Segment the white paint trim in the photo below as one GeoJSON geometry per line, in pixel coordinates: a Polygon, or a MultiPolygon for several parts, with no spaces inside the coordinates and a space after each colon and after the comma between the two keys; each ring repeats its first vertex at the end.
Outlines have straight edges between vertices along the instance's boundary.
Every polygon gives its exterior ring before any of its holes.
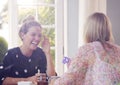
{"type": "Polygon", "coordinates": [[[18,38],[19,40],[18,35],[18,22],[17,24],[18,20],[17,21],[18,17],[18,14],[17,9],[18,11],[17,7],[17,3],[16,5],[17,1],[18,0],[8,0],[8,8],[9,14],[8,12],[9,19],[9,23],[8,21],[9,27],[9,34],[10,32],[9,37],[10,40],[8,41],[11,43],[8,44],[9,48],[15,47],[18,46],[18,38]]]}
{"type": "Polygon", "coordinates": [[[55,31],[56,35],[55,38],[56,44],[55,42],[56,47],[55,45],[55,52],[56,50],[55,54],[56,52],[55,57],[56,55],[55,62],[55,68],[58,75],[62,75],[64,71],[63,66],[62,60],[64,55],[63,54],[64,45],[63,44],[64,37],[63,33],[64,25],[64,14],[63,16],[64,12],[64,8],[63,3],[64,5],[64,0],[54,0],[56,1],[55,4],[55,31]]]}

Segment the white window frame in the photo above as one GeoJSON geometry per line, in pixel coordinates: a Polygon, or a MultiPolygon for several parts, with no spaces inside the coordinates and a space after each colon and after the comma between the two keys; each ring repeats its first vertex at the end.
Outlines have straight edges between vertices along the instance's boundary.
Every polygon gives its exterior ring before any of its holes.
{"type": "MultiPolygon", "coordinates": [[[[63,13],[64,15],[63,10],[64,12],[63,8],[64,10],[63,5],[63,1],[65,0],[55,0],[55,18],[56,16],[55,21],[55,33],[56,31],[55,35],[56,33],[55,38],[55,57],[56,55],[55,60],[55,65],[56,73],[57,71],[58,75],[61,75],[64,71],[62,60],[63,58],[63,52],[64,54],[63,47],[63,43],[64,37],[63,32],[64,26],[64,22],[63,13]]],[[[10,34],[9,39],[10,39],[9,48],[12,48],[20,45],[19,44],[18,42],[19,40],[18,31],[20,31],[16,28],[18,28],[18,11],[17,0],[8,0],[9,6],[8,5],[9,15],[8,13],[9,19],[9,30],[10,28],[9,36],[10,34]]]]}
{"type": "Polygon", "coordinates": [[[8,23],[9,27],[9,40],[8,47],[10,48],[18,46],[18,41],[17,43],[18,39],[18,29],[16,28],[18,28],[17,24],[18,26],[18,22],[17,18],[18,20],[17,16],[18,18],[17,14],[18,16],[17,8],[17,4],[16,6],[17,0],[8,0],[8,15],[9,19],[8,23]],[[14,9],[13,10],[13,8],[14,8],[14,9]]]}
{"type": "Polygon", "coordinates": [[[55,9],[56,7],[55,11],[55,15],[56,19],[55,17],[56,26],[55,29],[56,27],[55,31],[56,35],[55,37],[56,41],[55,39],[56,43],[56,48],[55,46],[56,50],[55,48],[56,53],[55,56],[56,56],[55,61],[55,68],[57,72],[58,75],[62,75],[64,71],[64,66],[62,62],[62,61],[64,54],[64,41],[63,43],[64,39],[64,31],[63,33],[64,29],[63,31],[64,27],[64,0],[54,0],[56,1],[55,4],[56,5],[55,9]]]}

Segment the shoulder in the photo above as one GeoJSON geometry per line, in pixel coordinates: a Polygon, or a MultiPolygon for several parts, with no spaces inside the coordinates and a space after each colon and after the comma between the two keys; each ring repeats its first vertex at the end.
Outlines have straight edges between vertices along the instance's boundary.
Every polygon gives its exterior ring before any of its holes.
{"type": "Polygon", "coordinates": [[[39,47],[37,47],[37,48],[34,52],[36,56],[40,56],[42,58],[46,58],[45,55],[44,51],[39,47]]]}
{"type": "Polygon", "coordinates": [[[84,46],[79,47],[78,52],[77,54],[80,55],[86,55],[91,52],[93,51],[93,47],[92,44],[94,43],[88,43],[86,44],[82,45],[84,46]]]}
{"type": "Polygon", "coordinates": [[[36,51],[42,51],[42,50],[39,46],[38,48],[37,46],[36,51]]]}
{"type": "Polygon", "coordinates": [[[88,43],[80,47],[78,52],[80,53],[87,54],[85,53],[90,53],[94,51],[94,48],[97,48],[99,50],[103,50],[103,47],[101,43],[97,41],[89,43],[88,43]]]}
{"type": "Polygon", "coordinates": [[[115,48],[120,50],[120,46],[115,43],[109,42],[106,43],[108,44],[114,48],[115,48]]]}
{"type": "Polygon", "coordinates": [[[95,58],[94,55],[95,57],[94,48],[98,48],[96,49],[100,52],[103,52],[103,47],[101,43],[96,41],[97,42],[93,42],[85,44],[79,48],[79,49],[76,55],[77,57],[83,60],[91,60],[95,58]]]}
{"type": "Polygon", "coordinates": [[[15,48],[8,49],[8,50],[5,55],[4,58],[11,57],[12,57],[18,53],[19,49],[19,47],[15,47],[15,48]]]}
{"type": "Polygon", "coordinates": [[[116,54],[120,55],[120,46],[116,44],[111,42],[107,42],[108,45],[106,45],[106,49],[112,53],[115,53],[113,54],[118,53],[116,54]]]}
{"type": "Polygon", "coordinates": [[[35,49],[36,52],[42,54],[40,53],[44,53],[42,49],[39,47],[37,47],[36,51],[35,49]]]}
{"type": "Polygon", "coordinates": [[[80,63],[84,65],[91,64],[92,61],[93,63],[95,56],[94,51],[94,47],[92,46],[99,46],[100,48],[101,44],[98,42],[92,42],[90,43],[84,44],[83,46],[79,47],[78,51],[76,55],[76,57],[74,57],[70,60],[73,60],[70,62],[75,63],[80,63]]]}
{"type": "Polygon", "coordinates": [[[16,47],[14,48],[12,48],[8,50],[3,59],[3,61],[6,65],[7,64],[13,63],[14,58],[15,59],[17,52],[17,50],[20,48],[16,47]]]}
{"type": "Polygon", "coordinates": [[[38,46],[34,53],[35,56],[38,61],[38,58],[43,60],[42,61],[42,62],[46,62],[46,56],[43,50],[39,47],[38,46]]]}
{"type": "Polygon", "coordinates": [[[16,48],[12,48],[7,51],[7,53],[12,54],[16,54],[18,52],[19,48],[20,47],[14,47],[16,48]]]}
{"type": "Polygon", "coordinates": [[[70,61],[69,67],[72,71],[73,67],[75,72],[76,71],[77,73],[78,69],[80,69],[78,70],[82,69],[86,67],[90,64],[89,61],[91,61],[93,56],[94,56],[93,51],[93,45],[92,47],[93,43],[88,43],[86,44],[82,45],[84,46],[79,47],[78,51],[75,57],[71,58],[71,63],[70,61]]]}
{"type": "Polygon", "coordinates": [[[15,51],[19,49],[19,47],[16,47],[8,49],[9,52],[15,51]]]}

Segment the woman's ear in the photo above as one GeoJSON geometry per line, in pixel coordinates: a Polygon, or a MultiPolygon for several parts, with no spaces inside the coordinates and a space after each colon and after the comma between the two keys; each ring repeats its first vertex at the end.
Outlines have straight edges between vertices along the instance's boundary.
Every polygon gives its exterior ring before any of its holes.
{"type": "Polygon", "coordinates": [[[20,36],[21,40],[25,39],[24,38],[24,33],[22,32],[21,31],[20,36]]]}

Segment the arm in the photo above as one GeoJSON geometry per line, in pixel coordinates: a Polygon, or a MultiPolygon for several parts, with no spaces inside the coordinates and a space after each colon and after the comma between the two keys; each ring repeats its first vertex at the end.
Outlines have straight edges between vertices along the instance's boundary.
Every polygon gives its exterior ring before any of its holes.
{"type": "Polygon", "coordinates": [[[26,78],[15,78],[15,77],[12,73],[12,69],[14,65],[15,60],[14,62],[13,60],[13,56],[15,56],[10,52],[15,52],[13,50],[11,51],[12,50],[8,51],[8,52],[5,56],[3,60],[3,66],[2,75],[0,75],[1,80],[0,78],[0,80],[1,84],[0,85],[4,84],[2,85],[7,85],[12,84],[10,85],[17,84],[18,81],[27,81],[28,80],[35,81],[36,77],[37,76],[34,76],[26,78]],[[1,76],[2,76],[2,77],[1,78],[1,76]]]}
{"type": "Polygon", "coordinates": [[[47,53],[46,55],[47,59],[47,75],[50,76],[55,76],[56,75],[53,62],[52,63],[52,58],[50,54],[51,53],[47,53]]]}
{"type": "Polygon", "coordinates": [[[79,56],[78,54],[76,58],[75,56],[72,60],[71,58],[71,62],[69,66],[68,71],[61,76],[59,77],[61,78],[54,78],[50,79],[49,85],[83,85],[85,76],[87,71],[88,65],[88,60],[85,58],[86,56],[80,53],[79,52],[79,56]]]}
{"type": "Polygon", "coordinates": [[[44,36],[44,41],[42,43],[42,48],[45,53],[47,61],[47,75],[50,76],[55,76],[55,72],[54,65],[52,60],[53,60],[51,55],[50,52],[50,44],[48,38],[44,36]]]}
{"type": "Polygon", "coordinates": [[[75,59],[71,61],[71,63],[67,72],[65,73],[59,78],[51,80],[52,82],[50,83],[53,83],[49,85],[83,85],[83,83],[86,71],[87,71],[87,64],[85,65],[86,62],[82,61],[77,57],[75,59]]]}
{"type": "Polygon", "coordinates": [[[18,78],[6,77],[5,80],[4,80],[2,85],[6,85],[13,84],[17,84],[18,81],[25,81],[27,79],[23,78],[18,78]]]}
{"type": "Polygon", "coordinates": [[[6,77],[5,80],[4,80],[2,85],[12,85],[16,84],[17,85],[18,82],[21,81],[32,81],[32,83],[37,84],[38,80],[37,81],[37,76],[31,76],[33,77],[23,78],[18,78],[6,77]]]}

